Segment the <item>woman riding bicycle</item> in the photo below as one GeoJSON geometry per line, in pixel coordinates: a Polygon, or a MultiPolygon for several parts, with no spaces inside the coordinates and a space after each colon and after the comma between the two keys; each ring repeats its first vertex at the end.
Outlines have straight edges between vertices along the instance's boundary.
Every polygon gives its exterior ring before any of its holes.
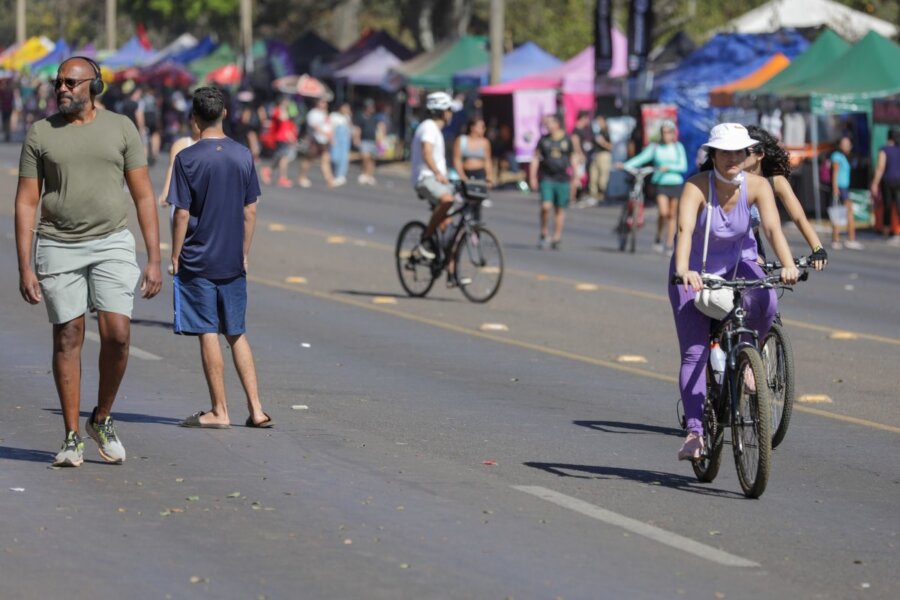
{"type": "MultiPolygon", "coordinates": [[[[776,200],[780,201],[808,244],[811,250],[811,264],[817,270],[823,270],[827,263],[827,255],[818,236],[806,217],[804,210],[787,179],[790,174],[789,154],[767,130],[751,124],[747,129],[750,137],[759,143],[750,150],[748,157],[743,166],[745,172],[764,177],[770,182],[776,200]]],[[[751,219],[754,230],[754,239],[748,239],[746,251],[748,255],[757,249],[761,258],[765,256],[758,230],[760,221],[758,211],[754,205],[751,209],[751,219]]],[[[711,165],[703,167],[712,169],[711,165]]]]}
{"type": "MultiPolygon", "coordinates": [[[[679,202],[678,231],[669,273],[680,276],[684,285],[670,286],[669,292],[681,353],[679,384],[689,434],[678,454],[680,460],[698,460],[703,450],[702,406],[706,393],[706,365],[708,360],[710,320],[694,306],[694,297],[703,287],[701,276],[707,218],[711,218],[705,272],[727,278],[760,278],[764,276],[755,253],[746,247],[748,237],[752,238],[750,216],[751,206],[757,206],[761,217],[763,231],[782,263],[781,280],[787,284],[794,284],[800,277],[781,227],[771,187],[763,177],[743,173],[742,166],[748,155],[748,150],[759,142],[749,137],[745,126],[733,123],[724,123],[713,127],[706,145],[712,169],[695,175],[686,183],[679,202]]],[[[747,324],[763,338],[774,320],[776,301],[774,290],[761,288],[746,293],[747,324]]]]}
{"type": "Polygon", "coordinates": [[[662,123],[660,131],[660,142],[648,146],[641,152],[624,163],[625,168],[633,169],[651,163],[655,169],[651,181],[655,189],[658,208],[658,218],[654,246],[654,251],[663,252],[662,235],[664,225],[666,229],[665,250],[672,250],[678,207],[678,201],[684,182],[683,174],[687,171],[688,164],[685,149],[677,139],[676,127],[674,122],[667,120],[662,123]]]}

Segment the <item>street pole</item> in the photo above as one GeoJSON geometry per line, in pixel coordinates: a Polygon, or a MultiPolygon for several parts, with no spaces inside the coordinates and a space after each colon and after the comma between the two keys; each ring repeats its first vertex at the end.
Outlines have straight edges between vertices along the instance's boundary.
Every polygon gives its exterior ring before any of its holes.
{"type": "Polygon", "coordinates": [[[117,36],[116,29],[117,13],[116,15],[117,7],[116,0],[106,0],[106,21],[107,43],[107,49],[110,51],[115,51],[117,46],[116,41],[117,36]]]}
{"type": "Polygon", "coordinates": [[[504,0],[491,0],[490,9],[490,49],[491,53],[490,72],[490,84],[494,85],[500,83],[501,79],[504,33],[504,28],[505,4],[504,0]]]}
{"type": "Polygon", "coordinates": [[[17,0],[16,7],[16,40],[18,44],[24,44],[26,37],[26,0],[17,0]]]}
{"type": "Polygon", "coordinates": [[[252,73],[253,69],[252,46],[253,48],[252,27],[252,0],[241,0],[240,5],[240,25],[241,45],[243,60],[243,70],[244,74],[252,73]]]}

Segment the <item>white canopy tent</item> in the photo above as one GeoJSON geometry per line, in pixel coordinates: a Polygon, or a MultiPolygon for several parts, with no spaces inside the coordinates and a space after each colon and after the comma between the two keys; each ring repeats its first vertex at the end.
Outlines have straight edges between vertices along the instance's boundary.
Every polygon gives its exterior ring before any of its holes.
{"type": "Polygon", "coordinates": [[[796,28],[829,27],[846,39],[855,40],[862,39],[871,29],[888,38],[892,38],[898,35],[898,26],[830,0],[772,0],[727,23],[722,29],[739,33],[757,33],[772,32],[785,27],[796,28]]]}

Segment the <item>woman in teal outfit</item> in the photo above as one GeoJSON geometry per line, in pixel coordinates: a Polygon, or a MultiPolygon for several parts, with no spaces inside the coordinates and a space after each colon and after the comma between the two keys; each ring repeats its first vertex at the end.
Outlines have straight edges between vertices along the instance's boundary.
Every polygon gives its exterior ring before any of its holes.
{"type": "Polygon", "coordinates": [[[666,226],[665,250],[670,254],[673,248],[678,202],[684,182],[684,174],[687,170],[687,159],[684,147],[677,139],[675,122],[665,120],[660,129],[661,141],[647,146],[644,150],[626,162],[623,166],[634,169],[651,162],[655,170],[650,181],[655,188],[658,210],[658,216],[654,247],[659,252],[663,252],[662,235],[663,227],[666,226]]]}

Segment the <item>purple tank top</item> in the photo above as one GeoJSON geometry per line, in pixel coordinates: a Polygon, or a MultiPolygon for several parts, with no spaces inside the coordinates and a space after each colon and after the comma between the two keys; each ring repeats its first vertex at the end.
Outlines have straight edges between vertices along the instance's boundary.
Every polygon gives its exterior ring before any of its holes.
{"type": "MultiPolygon", "coordinates": [[[[738,202],[727,214],[718,203],[714,174],[710,170],[709,185],[709,201],[712,205],[712,220],[710,228],[706,268],[707,273],[723,276],[730,276],[739,260],[747,258],[748,250],[744,246],[750,231],[750,209],[747,196],[746,180],[741,183],[738,202]]],[[[701,271],[708,208],[704,208],[700,213],[693,233],[689,266],[691,270],[701,271]]],[[[756,260],[754,255],[751,259],[756,260]]]]}
{"type": "Polygon", "coordinates": [[[896,145],[885,145],[881,150],[885,152],[886,158],[885,170],[883,175],[883,179],[886,183],[895,184],[900,183],[900,146],[896,145]]]}

